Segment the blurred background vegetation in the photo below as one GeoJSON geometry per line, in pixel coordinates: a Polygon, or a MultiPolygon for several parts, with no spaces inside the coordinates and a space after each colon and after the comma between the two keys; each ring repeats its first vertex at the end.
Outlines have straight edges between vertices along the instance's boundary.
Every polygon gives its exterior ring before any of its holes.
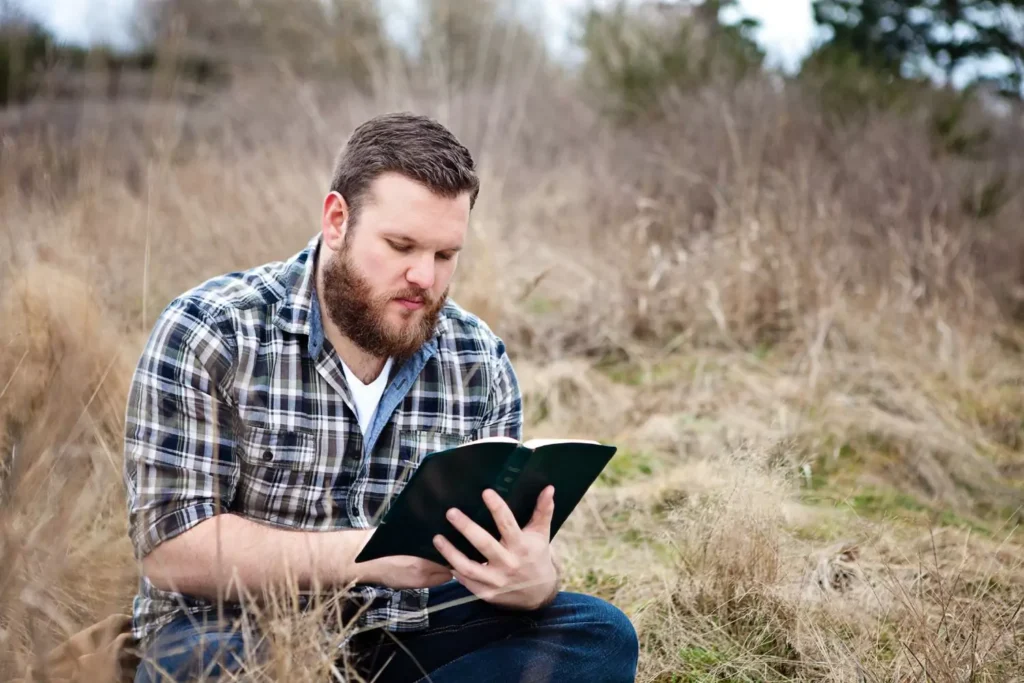
{"type": "MultiPolygon", "coordinates": [[[[570,587],[606,597],[626,609],[642,636],[642,681],[1024,681],[1024,329],[1024,2],[985,0],[815,0],[812,9],[821,37],[797,67],[776,67],[736,0],[603,2],[581,7],[571,28],[571,58],[553,48],[537,4],[507,0],[421,0],[398,32],[382,0],[140,0],[132,48],[63,44],[8,0],[0,14],[0,553],[0,621],[0,679],[6,680],[77,628],[128,608],[137,576],[125,531],[120,445],[127,380],[160,306],[205,277],[280,258],[306,245],[336,150],[353,127],[376,113],[408,108],[437,117],[456,132],[476,155],[484,183],[453,297],[487,321],[508,342],[522,380],[529,436],[578,434],[619,444],[619,455],[559,539],[570,587]]],[[[286,667],[256,680],[325,680],[312,638],[295,636],[284,664],[309,663],[308,677],[286,667]]]]}
{"type": "Polygon", "coordinates": [[[818,37],[812,50],[791,73],[769,68],[757,39],[758,20],[743,16],[736,0],[612,0],[580,6],[571,38],[577,59],[558,59],[552,56],[542,18],[526,4],[499,0],[422,0],[399,41],[386,28],[385,9],[375,0],[138,0],[131,49],[61,43],[11,0],[0,7],[0,109],[40,99],[98,97],[126,100],[170,97],[192,102],[229,89],[233,81],[252,82],[266,76],[322,85],[371,97],[390,92],[456,92],[506,81],[534,80],[541,71],[550,83],[568,84],[613,121],[627,126],[657,123],[685,97],[766,80],[806,101],[827,131],[849,135],[880,115],[900,117],[927,130],[933,154],[984,164],[959,197],[963,215],[984,219],[1000,211],[1019,182],[1005,163],[1008,150],[996,140],[991,126],[1019,118],[1024,87],[1024,0],[812,0],[818,37]]]}
{"type": "MultiPolygon", "coordinates": [[[[46,73],[58,67],[79,75],[89,72],[152,72],[160,56],[174,55],[174,66],[184,79],[198,83],[217,82],[238,71],[285,68],[307,77],[317,75],[365,89],[372,86],[382,64],[400,64],[409,71],[443,67],[451,81],[465,83],[468,78],[493,79],[502,63],[545,51],[546,37],[538,15],[530,16],[529,4],[491,0],[421,0],[405,40],[397,41],[385,28],[384,11],[377,0],[228,0],[212,3],[195,0],[138,0],[132,49],[61,44],[13,0],[8,0],[0,9],[0,103],[22,102],[44,90],[46,73]]],[[[863,106],[892,106],[915,85],[933,85],[937,76],[947,84],[962,65],[974,63],[984,67],[966,79],[967,84],[1018,101],[1024,91],[1024,31],[1021,0],[812,0],[813,16],[821,37],[791,80],[840,93],[836,109],[863,106]]],[[[756,42],[757,20],[743,15],[736,0],[613,0],[581,6],[573,36],[584,55],[582,64],[562,65],[608,95],[624,112],[648,111],[660,91],[698,88],[718,79],[740,79],[763,69],[764,51],[756,42]]]]}

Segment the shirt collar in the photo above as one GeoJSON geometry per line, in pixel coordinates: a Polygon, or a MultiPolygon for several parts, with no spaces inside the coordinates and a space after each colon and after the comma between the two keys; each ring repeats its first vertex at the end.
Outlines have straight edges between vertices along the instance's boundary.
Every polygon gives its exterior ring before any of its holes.
{"type": "Polygon", "coordinates": [[[315,265],[321,237],[319,233],[310,240],[305,248],[287,262],[282,284],[285,290],[283,299],[274,322],[277,327],[289,333],[306,335],[310,336],[310,347],[315,341],[318,345],[317,354],[322,346],[323,332],[319,316],[319,307],[315,295],[315,265]]]}

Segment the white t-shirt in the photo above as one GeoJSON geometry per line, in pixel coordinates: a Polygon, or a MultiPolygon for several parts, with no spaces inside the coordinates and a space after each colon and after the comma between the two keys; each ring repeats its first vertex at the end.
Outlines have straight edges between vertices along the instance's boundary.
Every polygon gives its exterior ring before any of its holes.
{"type": "Polygon", "coordinates": [[[355,406],[360,427],[364,437],[367,434],[376,412],[379,402],[386,387],[393,360],[389,358],[377,378],[371,384],[364,384],[350,369],[342,360],[342,364],[355,406]]]}

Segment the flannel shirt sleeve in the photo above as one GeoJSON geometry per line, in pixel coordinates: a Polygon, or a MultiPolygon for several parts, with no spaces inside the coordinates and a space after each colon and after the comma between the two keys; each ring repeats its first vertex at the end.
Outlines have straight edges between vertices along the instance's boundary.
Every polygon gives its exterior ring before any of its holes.
{"type": "Polygon", "coordinates": [[[229,507],[237,485],[239,470],[234,454],[233,409],[225,389],[231,380],[234,357],[230,327],[215,310],[209,311],[201,303],[186,298],[174,301],[162,312],[144,348],[130,386],[125,425],[124,475],[128,497],[129,531],[137,559],[142,558],[159,545],[229,507]]]}
{"type": "Polygon", "coordinates": [[[523,431],[523,416],[521,392],[517,377],[504,344],[498,341],[492,361],[491,376],[489,384],[487,401],[480,426],[477,431],[475,439],[500,436],[521,440],[523,431]]]}

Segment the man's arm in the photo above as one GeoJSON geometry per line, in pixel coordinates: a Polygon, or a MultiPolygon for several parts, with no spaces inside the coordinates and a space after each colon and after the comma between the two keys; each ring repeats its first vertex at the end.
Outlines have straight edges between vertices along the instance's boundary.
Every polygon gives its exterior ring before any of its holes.
{"type": "Polygon", "coordinates": [[[236,602],[245,591],[258,592],[265,588],[286,585],[301,591],[336,588],[358,583],[387,585],[393,588],[417,588],[438,585],[451,579],[451,573],[443,567],[414,558],[384,558],[356,565],[353,560],[374,530],[368,529],[322,532],[297,531],[268,527],[233,514],[222,514],[202,522],[180,535],[159,545],[143,559],[143,571],[156,587],[212,600],[220,598],[236,602]]]}
{"type": "Polygon", "coordinates": [[[142,561],[143,571],[152,583],[159,588],[210,599],[221,598],[239,600],[241,589],[254,590],[283,583],[286,577],[300,590],[308,590],[318,583],[326,587],[342,585],[349,579],[346,572],[368,534],[368,529],[322,533],[284,530],[265,526],[234,514],[221,514],[205,520],[181,534],[155,547],[142,561]]]}
{"type": "Polygon", "coordinates": [[[157,587],[210,598],[237,598],[240,588],[254,593],[272,585],[297,584],[302,591],[317,583],[322,587],[343,586],[355,581],[403,587],[422,587],[450,579],[450,574],[435,564],[403,558],[354,565],[352,561],[373,530],[306,532],[268,527],[229,513],[239,477],[233,427],[235,412],[229,396],[236,355],[230,321],[216,310],[207,310],[197,302],[185,299],[171,303],[156,323],[133,376],[126,413],[125,452],[125,478],[128,490],[130,534],[143,571],[157,587]]]}

